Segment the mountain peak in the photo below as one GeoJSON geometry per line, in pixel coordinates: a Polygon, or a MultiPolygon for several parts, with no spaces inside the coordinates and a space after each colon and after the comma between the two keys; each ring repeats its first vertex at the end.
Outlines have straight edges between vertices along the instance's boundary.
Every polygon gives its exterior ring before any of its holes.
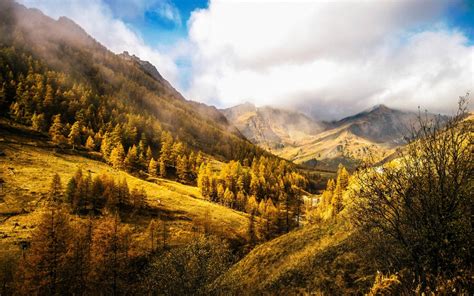
{"type": "Polygon", "coordinates": [[[379,104],[375,105],[369,109],[364,112],[366,112],[370,113],[371,112],[381,112],[394,111],[394,109],[390,108],[384,104],[379,104]]]}

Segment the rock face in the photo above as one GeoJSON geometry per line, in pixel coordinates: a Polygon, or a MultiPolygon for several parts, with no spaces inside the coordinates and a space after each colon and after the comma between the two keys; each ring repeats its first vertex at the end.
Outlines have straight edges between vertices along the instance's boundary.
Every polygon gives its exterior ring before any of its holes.
{"type": "Polygon", "coordinates": [[[303,140],[310,136],[318,134],[327,127],[324,123],[315,121],[301,113],[268,107],[257,107],[250,103],[246,103],[227,109],[221,110],[230,123],[234,124],[247,139],[254,143],[271,150],[280,149],[284,147],[297,145],[303,140]]]}

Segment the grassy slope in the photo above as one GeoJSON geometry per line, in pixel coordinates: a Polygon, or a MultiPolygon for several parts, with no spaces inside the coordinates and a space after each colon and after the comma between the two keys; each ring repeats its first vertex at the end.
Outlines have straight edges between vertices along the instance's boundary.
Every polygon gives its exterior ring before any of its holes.
{"type": "Polygon", "coordinates": [[[313,158],[322,159],[330,159],[340,157],[350,157],[358,159],[362,159],[368,156],[369,152],[376,158],[382,158],[390,153],[394,150],[381,144],[375,143],[357,136],[346,130],[344,130],[345,126],[344,127],[329,130],[311,138],[297,147],[287,147],[276,153],[283,158],[294,160],[297,163],[301,163],[309,160],[313,158]]]}
{"type": "MultiPolygon", "coordinates": [[[[107,173],[118,180],[125,178],[130,188],[141,186],[147,191],[149,205],[155,210],[155,214],[166,218],[169,222],[171,237],[171,243],[179,243],[188,239],[193,232],[193,222],[200,222],[206,217],[211,217],[211,229],[230,239],[241,239],[245,233],[248,221],[247,215],[207,201],[203,199],[197,187],[189,186],[163,179],[154,179],[155,183],[144,181],[122,171],[115,170],[104,163],[77,155],[54,152],[44,140],[20,136],[16,133],[10,133],[0,126],[0,148],[6,155],[0,157],[0,178],[4,179],[6,183],[0,191],[0,246],[11,246],[20,240],[27,238],[36,224],[40,215],[44,198],[48,190],[53,174],[57,172],[60,176],[64,187],[78,168],[82,168],[85,172],[90,171],[93,177],[98,174],[107,173]]],[[[126,222],[139,229],[144,229],[148,224],[150,217],[142,216],[126,222]]],[[[24,133],[30,131],[23,129],[24,133]]]]}
{"type": "Polygon", "coordinates": [[[322,292],[334,295],[351,294],[366,288],[370,284],[372,271],[363,262],[354,245],[353,233],[345,223],[339,223],[330,222],[324,225],[315,225],[305,227],[282,236],[257,247],[216,281],[213,286],[217,293],[225,295],[289,295],[322,292]]]}

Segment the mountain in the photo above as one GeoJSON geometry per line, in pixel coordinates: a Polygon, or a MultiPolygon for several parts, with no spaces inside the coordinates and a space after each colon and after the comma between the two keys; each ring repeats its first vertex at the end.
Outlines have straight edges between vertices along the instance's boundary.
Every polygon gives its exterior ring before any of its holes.
{"type": "Polygon", "coordinates": [[[274,149],[278,150],[289,145],[293,146],[297,145],[303,140],[310,136],[316,135],[325,129],[326,125],[322,122],[318,122],[311,119],[303,114],[297,112],[279,109],[266,106],[264,107],[257,107],[250,103],[246,103],[230,108],[221,110],[222,112],[233,125],[237,127],[244,136],[252,142],[273,151],[274,149]]]}
{"type": "MultiPolygon", "coordinates": [[[[392,109],[384,105],[378,105],[352,116],[347,117],[337,121],[325,122],[314,120],[300,113],[267,107],[257,108],[253,104],[246,103],[222,111],[229,121],[233,124],[252,142],[282,157],[295,162],[332,170],[340,163],[350,167],[355,167],[360,161],[370,157],[380,160],[393,153],[395,149],[405,143],[404,137],[408,135],[412,127],[416,127],[417,113],[392,109]]],[[[434,114],[427,114],[428,118],[433,118],[434,114]]]]}
{"type": "MultiPolygon", "coordinates": [[[[377,105],[370,109],[357,114],[353,116],[348,117],[333,123],[337,127],[346,126],[344,127],[355,135],[356,135],[377,143],[383,143],[395,145],[395,146],[403,143],[403,138],[408,135],[412,126],[416,124],[418,114],[414,112],[408,112],[392,109],[384,105],[377,105]]],[[[434,115],[430,114],[431,118],[434,115]]]]}
{"type": "Polygon", "coordinates": [[[17,120],[29,124],[34,113],[44,116],[44,132],[48,129],[54,115],[61,114],[62,124],[71,126],[79,119],[92,136],[100,137],[117,126],[121,134],[126,138],[123,142],[125,149],[137,143],[142,135],[153,148],[158,149],[163,132],[169,132],[175,141],[181,141],[192,150],[198,150],[223,160],[252,158],[265,152],[250,143],[227,120],[216,108],[187,100],[166,80],[152,64],[126,52],[116,55],[103,46],[86,33],[82,28],[66,17],[61,17],[57,20],[51,19],[38,10],[26,8],[12,1],[2,0],[0,10],[0,45],[2,50],[0,58],[1,90],[8,93],[0,102],[0,115],[14,114],[17,120]],[[22,88],[26,88],[24,98],[14,97],[18,87],[9,81],[20,81],[22,88]],[[27,99],[26,93],[39,90],[38,94],[33,101],[27,99]],[[44,102],[47,90],[54,96],[45,107],[44,102]]]}

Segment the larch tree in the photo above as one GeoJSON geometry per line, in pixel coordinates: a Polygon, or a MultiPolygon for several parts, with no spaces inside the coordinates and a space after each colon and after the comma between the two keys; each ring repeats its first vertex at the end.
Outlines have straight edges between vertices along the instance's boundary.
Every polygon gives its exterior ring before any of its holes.
{"type": "Polygon", "coordinates": [[[90,136],[88,136],[88,137],[85,144],[86,150],[87,148],[90,152],[91,151],[95,150],[96,145],[94,139],[90,136]]]}
{"type": "Polygon", "coordinates": [[[73,149],[75,149],[75,147],[81,145],[81,123],[78,121],[76,121],[72,126],[70,132],[68,136],[68,141],[71,146],[72,144],[73,149]]]}
{"type": "Polygon", "coordinates": [[[61,116],[62,115],[58,114],[54,116],[53,117],[53,122],[49,130],[49,134],[53,142],[59,144],[64,143],[66,139],[65,138],[63,134],[64,128],[64,127],[61,120],[61,116]]]}
{"type": "Polygon", "coordinates": [[[69,284],[66,279],[69,261],[68,255],[72,232],[69,222],[69,217],[65,211],[53,206],[48,209],[43,215],[40,222],[31,237],[31,247],[27,252],[25,257],[20,263],[20,275],[18,290],[27,295],[60,295],[66,293],[69,284]]]}
{"type": "Polygon", "coordinates": [[[125,152],[123,147],[122,144],[120,144],[113,148],[111,153],[110,156],[110,162],[113,166],[114,168],[118,169],[122,169],[124,166],[124,162],[125,152]]]}
{"type": "Polygon", "coordinates": [[[61,180],[59,174],[55,173],[52,179],[49,192],[48,194],[49,202],[56,203],[58,203],[62,201],[62,194],[63,196],[61,180]]]}
{"type": "Polygon", "coordinates": [[[151,158],[148,165],[148,172],[152,177],[156,177],[158,173],[158,162],[153,158],[151,158]]]}

